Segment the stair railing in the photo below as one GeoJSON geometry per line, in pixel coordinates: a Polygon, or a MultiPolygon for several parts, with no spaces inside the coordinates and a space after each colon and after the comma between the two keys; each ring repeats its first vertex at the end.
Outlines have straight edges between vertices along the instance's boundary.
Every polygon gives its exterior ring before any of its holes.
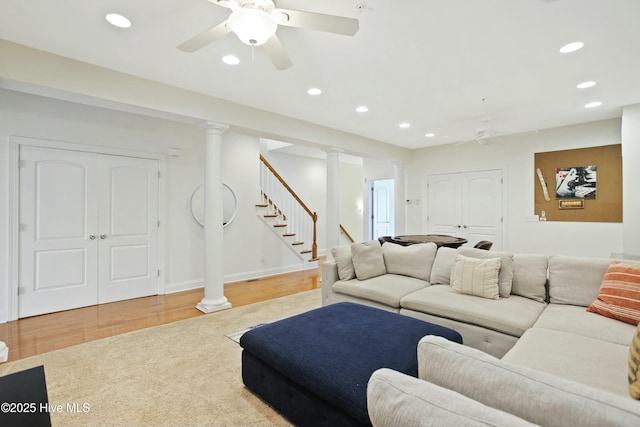
{"type": "Polygon", "coordinates": [[[306,245],[311,241],[311,249],[300,250],[301,253],[311,253],[311,261],[318,260],[317,247],[317,212],[312,212],[267,160],[260,154],[261,165],[260,172],[261,197],[263,203],[268,205],[268,209],[271,214],[277,216],[276,226],[282,227],[285,235],[294,237],[293,245],[306,245]]]}

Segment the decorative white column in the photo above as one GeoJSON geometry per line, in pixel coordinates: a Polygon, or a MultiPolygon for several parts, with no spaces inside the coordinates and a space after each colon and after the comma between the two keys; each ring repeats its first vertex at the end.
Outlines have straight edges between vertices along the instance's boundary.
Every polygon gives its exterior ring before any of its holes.
{"type": "Polygon", "coordinates": [[[340,245],[340,211],[339,206],[340,202],[339,181],[339,154],[342,150],[332,148],[327,151],[327,190],[326,213],[327,217],[326,222],[326,260],[332,260],[331,249],[332,248],[340,245]]]}
{"type": "Polygon", "coordinates": [[[405,173],[404,164],[400,162],[393,162],[394,166],[394,224],[395,222],[394,231],[394,235],[397,236],[406,234],[406,212],[405,189],[405,173]]]}
{"type": "Polygon", "coordinates": [[[223,266],[223,197],[222,190],[223,186],[222,173],[222,135],[229,126],[208,121],[203,124],[206,133],[205,150],[205,170],[204,191],[205,195],[204,224],[204,297],[201,302],[197,304],[197,309],[205,313],[209,313],[232,307],[224,295],[223,266]]]}

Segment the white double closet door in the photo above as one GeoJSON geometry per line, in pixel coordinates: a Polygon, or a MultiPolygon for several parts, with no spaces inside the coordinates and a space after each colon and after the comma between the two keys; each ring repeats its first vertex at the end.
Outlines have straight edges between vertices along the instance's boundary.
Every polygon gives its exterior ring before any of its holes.
{"type": "Polygon", "coordinates": [[[20,178],[19,287],[19,317],[23,317],[156,294],[158,293],[158,160],[28,146],[20,146],[20,178]]]}

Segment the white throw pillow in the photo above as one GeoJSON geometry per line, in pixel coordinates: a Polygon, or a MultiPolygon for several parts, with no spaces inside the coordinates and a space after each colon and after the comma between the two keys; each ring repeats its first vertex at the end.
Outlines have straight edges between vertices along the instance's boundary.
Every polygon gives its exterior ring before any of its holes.
{"type": "Polygon", "coordinates": [[[351,246],[352,260],[354,266],[356,277],[360,280],[364,280],[386,274],[386,270],[384,262],[382,248],[380,242],[377,240],[373,240],[357,243],[353,243],[351,246]]]}
{"type": "Polygon", "coordinates": [[[340,280],[350,280],[356,278],[354,267],[352,261],[351,249],[350,246],[339,246],[331,249],[332,255],[337,265],[338,271],[338,276],[340,280]]]}
{"type": "Polygon", "coordinates": [[[384,261],[387,273],[396,274],[417,278],[425,281],[429,281],[433,264],[437,250],[437,246],[433,243],[414,244],[407,246],[403,246],[395,243],[385,242],[382,247],[384,261]]]}
{"type": "Polygon", "coordinates": [[[505,252],[498,252],[466,247],[459,247],[457,250],[459,254],[469,257],[482,259],[495,258],[501,258],[501,269],[499,277],[499,296],[505,298],[510,296],[512,287],[514,273],[513,264],[513,254],[505,252]]]}
{"type": "Polygon", "coordinates": [[[452,280],[451,285],[454,292],[482,297],[490,299],[499,299],[499,290],[498,281],[501,263],[501,258],[478,259],[465,256],[458,254],[455,261],[452,276],[452,280]]]}

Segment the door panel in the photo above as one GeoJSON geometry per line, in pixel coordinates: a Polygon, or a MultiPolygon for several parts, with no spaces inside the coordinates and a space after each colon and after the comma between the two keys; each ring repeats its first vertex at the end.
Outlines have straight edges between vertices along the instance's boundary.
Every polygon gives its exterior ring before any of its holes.
{"type": "Polygon", "coordinates": [[[36,147],[20,146],[20,187],[19,318],[113,301],[158,294],[158,162],[154,160],[36,147]]]}
{"type": "Polygon", "coordinates": [[[461,237],[462,213],[462,179],[460,174],[448,174],[444,175],[433,175],[428,177],[428,233],[433,234],[446,234],[461,237]]]}
{"type": "Polygon", "coordinates": [[[474,246],[478,241],[485,240],[493,241],[493,250],[502,250],[502,172],[498,170],[437,175],[428,176],[428,233],[445,234],[466,238],[468,242],[465,246],[474,246]]]}
{"type": "Polygon", "coordinates": [[[158,290],[157,255],[158,203],[158,163],[154,160],[101,155],[99,159],[100,180],[100,208],[99,303],[103,303],[157,294],[158,290]]]}
{"type": "Polygon", "coordinates": [[[393,236],[395,224],[394,217],[394,180],[388,179],[386,180],[377,180],[371,181],[372,203],[371,239],[376,239],[382,236],[393,236]]]}
{"type": "Polygon", "coordinates": [[[23,317],[95,304],[97,297],[97,240],[89,237],[97,228],[97,207],[95,163],[95,156],[88,153],[21,146],[20,151],[21,166],[19,172],[20,194],[19,307],[19,316],[23,317]]]}

